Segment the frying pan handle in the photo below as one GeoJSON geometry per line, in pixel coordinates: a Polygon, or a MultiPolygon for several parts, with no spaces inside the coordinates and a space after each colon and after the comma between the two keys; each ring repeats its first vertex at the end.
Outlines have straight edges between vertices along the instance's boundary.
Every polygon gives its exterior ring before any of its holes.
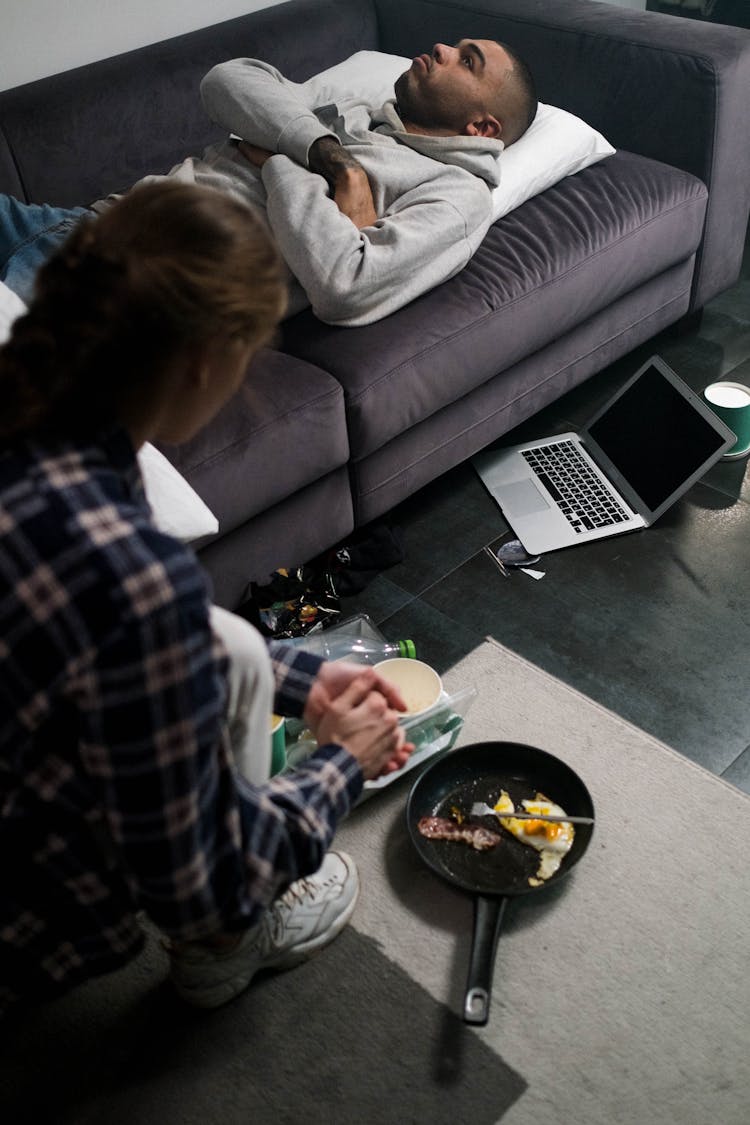
{"type": "Polygon", "coordinates": [[[463,1019],[467,1024],[485,1025],[488,1021],[490,998],[496,951],[503,916],[507,900],[505,897],[476,895],[474,907],[474,927],[470,960],[464,1003],[463,1019]]]}

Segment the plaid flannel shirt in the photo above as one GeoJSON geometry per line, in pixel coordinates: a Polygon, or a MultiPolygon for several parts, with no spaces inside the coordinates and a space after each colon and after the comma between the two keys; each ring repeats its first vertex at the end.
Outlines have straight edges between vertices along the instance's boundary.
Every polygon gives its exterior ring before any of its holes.
{"type": "MultiPolygon", "coordinates": [[[[338,745],[320,748],[300,769],[255,788],[234,771],[225,729],[226,657],[210,629],[208,584],[190,549],[154,528],[131,444],[123,432],[115,432],[92,444],[57,448],[21,445],[0,456],[0,1009],[19,996],[44,996],[124,963],[142,946],[143,934],[135,915],[143,909],[164,933],[182,941],[252,925],[285,885],[319,867],[337,824],[361,791],[362,774],[354,758],[338,745]]],[[[277,684],[276,710],[299,716],[320,661],[287,645],[269,646],[277,684]]]]}

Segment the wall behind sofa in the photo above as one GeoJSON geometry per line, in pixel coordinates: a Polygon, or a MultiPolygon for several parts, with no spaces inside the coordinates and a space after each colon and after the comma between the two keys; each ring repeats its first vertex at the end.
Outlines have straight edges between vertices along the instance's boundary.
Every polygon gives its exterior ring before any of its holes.
{"type": "MultiPolygon", "coordinates": [[[[204,0],[0,0],[2,10],[0,29],[0,91],[86,63],[113,55],[278,3],[284,0],[211,0],[210,5],[204,0]]],[[[647,0],[603,0],[632,8],[645,8],[647,0]]]]}
{"type": "Polygon", "coordinates": [[[0,89],[6,89],[103,58],[152,43],[278,3],[283,0],[174,0],[0,0],[0,89]]]}
{"type": "MultiPolygon", "coordinates": [[[[86,63],[113,55],[278,3],[284,0],[211,0],[210,5],[204,0],[0,0],[2,9],[0,33],[0,91],[86,63]]],[[[645,8],[646,0],[604,0],[627,7],[645,8]]]]}

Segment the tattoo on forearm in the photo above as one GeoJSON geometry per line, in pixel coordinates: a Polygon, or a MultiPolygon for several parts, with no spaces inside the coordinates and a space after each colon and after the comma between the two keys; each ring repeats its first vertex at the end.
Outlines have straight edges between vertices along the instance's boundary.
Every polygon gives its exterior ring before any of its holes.
{"type": "Polygon", "coordinates": [[[326,136],[314,142],[309,151],[309,169],[323,176],[333,190],[336,184],[337,176],[346,169],[360,169],[361,165],[334,137],[326,136]]]}

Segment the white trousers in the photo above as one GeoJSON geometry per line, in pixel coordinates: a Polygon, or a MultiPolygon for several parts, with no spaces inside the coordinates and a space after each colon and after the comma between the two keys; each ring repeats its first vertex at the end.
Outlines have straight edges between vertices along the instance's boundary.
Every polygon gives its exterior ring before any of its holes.
{"type": "Polygon", "coordinates": [[[271,742],[270,721],[274,700],[274,678],[266,643],[257,629],[244,619],[218,606],[211,606],[211,624],[215,634],[219,636],[229,656],[228,730],[236,766],[252,784],[262,784],[269,778],[271,763],[271,742]]]}

